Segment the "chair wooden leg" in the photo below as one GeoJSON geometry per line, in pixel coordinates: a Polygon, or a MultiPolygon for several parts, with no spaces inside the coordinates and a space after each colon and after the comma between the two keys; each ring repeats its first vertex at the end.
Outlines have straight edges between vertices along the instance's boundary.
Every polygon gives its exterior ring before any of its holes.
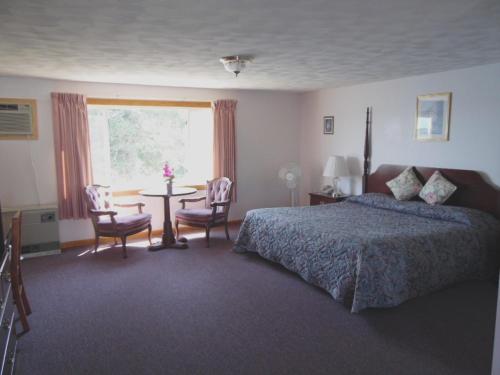
{"type": "Polygon", "coordinates": [[[24,331],[19,334],[24,334],[30,330],[30,327],[27,318],[26,310],[23,301],[19,292],[19,286],[15,286],[12,290],[13,290],[13,298],[18,310],[19,314],[19,318],[21,322],[24,331]]]}
{"type": "Polygon", "coordinates": [[[226,239],[229,240],[230,240],[230,237],[228,229],[228,223],[226,220],[225,225],[225,229],[226,239]]]}
{"type": "Polygon", "coordinates": [[[122,247],[123,257],[123,258],[127,258],[126,243],[126,236],[121,236],[122,247]]]}
{"type": "Polygon", "coordinates": [[[176,238],[178,242],[180,240],[179,227],[179,221],[177,220],[175,220],[175,226],[176,238]]]}
{"type": "Polygon", "coordinates": [[[21,286],[22,286],[21,291],[21,298],[27,315],[30,315],[32,312],[25,290],[24,285],[21,274],[19,277],[21,286]]]}
{"type": "Polygon", "coordinates": [[[22,332],[19,334],[23,334],[31,330],[28,322],[26,312],[22,302],[21,302],[18,307],[19,315],[20,320],[23,327],[23,332],[22,332]]]}
{"type": "Polygon", "coordinates": [[[148,227],[148,236],[149,244],[152,245],[151,235],[152,231],[152,228],[151,223],[148,227]]]}
{"type": "Polygon", "coordinates": [[[99,235],[96,234],[95,239],[95,243],[94,254],[97,254],[97,252],[99,245],[99,235]]]}
{"type": "Polygon", "coordinates": [[[32,312],[30,305],[23,287],[23,289],[21,293],[21,297],[23,305],[25,309],[26,315],[30,315],[32,312]]]}
{"type": "Polygon", "coordinates": [[[114,246],[116,246],[118,244],[117,239],[117,237],[114,237],[114,246]]]}
{"type": "Polygon", "coordinates": [[[210,232],[210,226],[206,226],[206,247],[209,248],[210,246],[209,240],[211,239],[209,238],[210,232]]]}

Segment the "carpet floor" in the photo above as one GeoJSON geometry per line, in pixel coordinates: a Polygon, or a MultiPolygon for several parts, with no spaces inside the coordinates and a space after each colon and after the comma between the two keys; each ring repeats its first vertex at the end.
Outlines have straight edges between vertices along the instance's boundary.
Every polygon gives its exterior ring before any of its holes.
{"type": "MultiPolygon", "coordinates": [[[[94,255],[83,249],[66,251],[61,255],[26,260],[23,264],[25,282],[33,313],[29,318],[32,330],[20,339],[17,373],[22,375],[47,374],[359,374],[488,374],[491,367],[497,288],[492,282],[474,282],[464,283],[430,295],[409,301],[396,308],[367,310],[355,315],[327,294],[277,265],[251,254],[240,255],[230,251],[232,244],[224,239],[223,232],[214,230],[212,248],[205,248],[202,235],[190,235],[190,249],[147,252],[144,243],[132,243],[129,247],[129,259],[123,260],[120,247],[105,249],[94,255]]],[[[238,228],[232,228],[233,239],[238,228]]]]}

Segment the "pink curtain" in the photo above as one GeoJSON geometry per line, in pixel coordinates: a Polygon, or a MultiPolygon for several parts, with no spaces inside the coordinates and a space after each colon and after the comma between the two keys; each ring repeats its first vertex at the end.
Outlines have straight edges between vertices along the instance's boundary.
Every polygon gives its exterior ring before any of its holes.
{"type": "Polygon", "coordinates": [[[63,93],[52,93],[53,120],[58,196],[59,215],[61,219],[75,219],[88,218],[83,192],[85,186],[91,184],[92,178],[89,130],[86,97],[82,95],[63,93]]]}
{"type": "Polygon", "coordinates": [[[235,113],[237,101],[233,100],[218,100],[213,103],[214,119],[214,178],[226,177],[233,181],[233,201],[236,201],[236,166],[235,137],[235,113]]]}

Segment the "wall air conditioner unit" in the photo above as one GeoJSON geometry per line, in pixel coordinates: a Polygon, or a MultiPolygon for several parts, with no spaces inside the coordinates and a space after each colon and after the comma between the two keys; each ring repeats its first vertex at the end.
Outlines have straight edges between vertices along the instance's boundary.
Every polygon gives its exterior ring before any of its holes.
{"type": "Polygon", "coordinates": [[[21,233],[22,255],[25,258],[45,255],[56,254],[60,254],[59,229],[59,225],[57,211],[57,207],[53,205],[35,205],[16,208],[6,208],[2,210],[3,221],[6,227],[10,223],[12,216],[18,211],[22,211],[21,228],[21,233]]]}
{"type": "Polygon", "coordinates": [[[37,113],[36,100],[30,99],[22,99],[0,98],[0,139],[11,140],[32,140],[38,138],[37,113]]]}

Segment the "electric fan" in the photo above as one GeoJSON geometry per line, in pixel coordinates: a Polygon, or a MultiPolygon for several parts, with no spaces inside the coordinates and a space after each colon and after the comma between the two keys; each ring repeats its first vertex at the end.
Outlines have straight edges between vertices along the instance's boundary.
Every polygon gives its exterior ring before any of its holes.
{"type": "Polygon", "coordinates": [[[299,166],[295,163],[289,163],[280,168],[278,175],[286,184],[286,186],[290,191],[290,199],[292,207],[296,206],[297,202],[296,201],[297,197],[296,196],[296,192],[298,184],[299,177],[301,176],[301,171],[299,166]]]}

